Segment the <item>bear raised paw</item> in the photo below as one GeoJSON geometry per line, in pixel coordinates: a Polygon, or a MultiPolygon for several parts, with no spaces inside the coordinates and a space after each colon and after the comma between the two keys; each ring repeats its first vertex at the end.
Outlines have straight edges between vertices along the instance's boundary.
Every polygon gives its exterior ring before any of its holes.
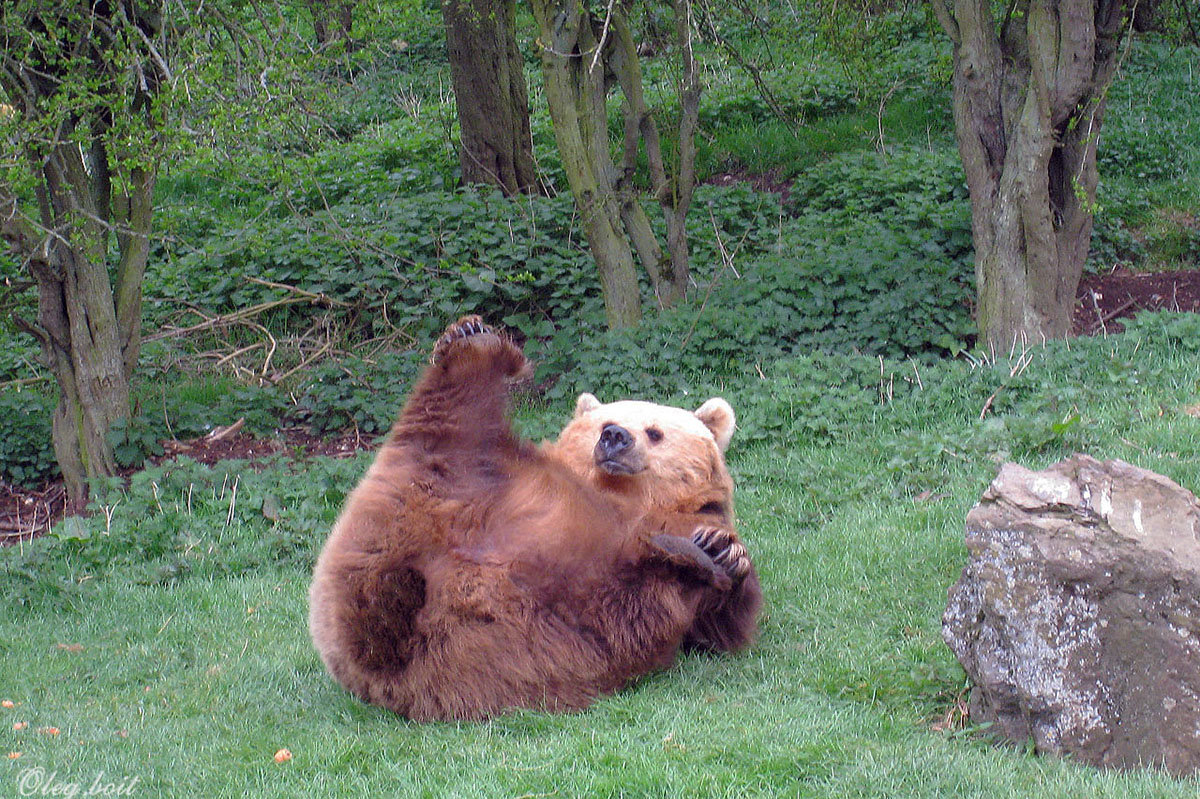
{"type": "Polygon", "coordinates": [[[638,402],[603,404],[586,393],[557,441],[537,447],[514,436],[506,414],[509,383],[530,373],[524,354],[509,338],[471,315],[448,327],[370,469],[349,496],[317,563],[310,592],[310,627],[316,648],[333,677],[355,695],[415,719],[479,719],[516,707],[574,711],[649,671],[669,666],[681,646],[736,651],[753,639],[762,591],[746,549],[733,529],[732,484],[722,457],[734,429],[734,411],[721,399],[710,400],[695,412],[638,402]]]}
{"type": "Polygon", "coordinates": [[[431,363],[446,365],[457,362],[461,365],[465,363],[486,360],[494,361],[503,368],[508,377],[525,377],[529,371],[529,365],[523,353],[510,338],[499,333],[485,323],[480,316],[464,317],[448,327],[438,339],[431,358],[431,363]]]}

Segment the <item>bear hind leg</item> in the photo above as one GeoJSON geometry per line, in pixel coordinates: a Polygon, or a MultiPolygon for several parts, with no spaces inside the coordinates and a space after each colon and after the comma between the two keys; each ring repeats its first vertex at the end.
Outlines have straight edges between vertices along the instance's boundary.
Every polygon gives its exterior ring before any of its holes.
{"type": "Polygon", "coordinates": [[[352,588],[353,608],[350,613],[347,641],[352,658],[363,671],[378,673],[394,673],[404,668],[411,660],[417,645],[415,625],[416,616],[426,602],[426,580],[420,572],[408,566],[400,565],[352,588]]]}

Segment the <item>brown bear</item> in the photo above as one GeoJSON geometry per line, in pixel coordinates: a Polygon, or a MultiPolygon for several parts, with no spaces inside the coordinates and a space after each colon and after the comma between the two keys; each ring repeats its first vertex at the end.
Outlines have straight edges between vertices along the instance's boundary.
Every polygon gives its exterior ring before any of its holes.
{"type": "Polygon", "coordinates": [[[735,427],[732,409],[722,400],[709,400],[696,413],[645,403],[602,404],[585,393],[558,441],[538,447],[515,437],[507,417],[508,383],[528,374],[528,364],[518,346],[474,317],[466,317],[447,328],[374,462],[347,500],[315,567],[310,593],[310,629],[316,647],[333,678],[358,697],[416,720],[480,719],[515,707],[578,710],[640,675],[669,665],[682,644],[724,651],[743,648],[753,636],[762,595],[753,566],[733,527],[732,484],[721,455],[735,427]]]}

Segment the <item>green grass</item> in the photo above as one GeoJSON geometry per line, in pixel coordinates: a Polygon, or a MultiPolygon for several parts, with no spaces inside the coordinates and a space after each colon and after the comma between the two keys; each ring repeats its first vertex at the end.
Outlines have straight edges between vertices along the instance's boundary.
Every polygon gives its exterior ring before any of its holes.
{"type": "Polygon", "coordinates": [[[905,96],[885,105],[881,117],[876,109],[855,110],[820,118],[804,124],[786,122],[773,117],[759,121],[740,121],[717,129],[711,142],[703,139],[698,141],[698,169],[702,178],[726,168],[739,167],[754,175],[774,172],[780,180],[794,178],[832,156],[879,147],[881,129],[884,149],[905,145],[952,147],[950,109],[941,100],[920,94],[905,96]]]}
{"type": "MultiPolygon", "coordinates": [[[[138,778],[138,796],[491,796],[1194,797],[1200,784],[1151,772],[1103,772],[931,728],[964,688],[964,676],[939,636],[946,591],[965,563],[962,520],[1004,456],[1038,467],[1076,450],[1125,459],[1200,488],[1200,421],[1186,411],[1200,396],[1200,354],[1194,317],[1144,316],[1127,336],[1054,345],[1014,377],[1014,359],[921,367],[921,385],[904,382],[912,363],[884,364],[896,388],[889,403],[864,379],[860,400],[829,407],[853,429],[805,427],[805,413],[785,401],[799,387],[792,377],[738,387],[728,393],[739,409],[766,395],[793,432],[776,443],[730,451],[739,493],[739,524],[755,555],[768,599],[759,642],[746,653],[731,657],[692,656],[575,716],[520,712],[481,724],[413,724],[349,697],[327,677],[307,638],[305,613],[309,569],[344,493],[365,465],[365,459],[270,465],[257,473],[236,462],[211,468],[185,462],[155,469],[100,498],[108,512],[54,536],[0,553],[0,697],[18,703],[0,712],[0,754],[20,751],[0,772],[0,794],[15,793],[29,768],[87,788],[99,773],[113,782],[138,778]],[[1056,433],[1036,424],[1045,415],[1081,417],[1056,433]],[[987,422],[977,420],[987,397],[998,390],[987,422]],[[293,752],[292,762],[272,762],[280,747],[293,752]]],[[[521,406],[525,429],[552,430],[567,412],[521,406]]]]}

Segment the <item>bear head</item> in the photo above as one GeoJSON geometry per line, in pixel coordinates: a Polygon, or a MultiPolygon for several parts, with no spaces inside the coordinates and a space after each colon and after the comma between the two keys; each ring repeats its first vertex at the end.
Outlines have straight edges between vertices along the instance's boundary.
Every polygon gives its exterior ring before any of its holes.
{"type": "Polygon", "coordinates": [[[546,446],[546,451],[599,490],[620,495],[648,510],[666,513],[712,514],[731,521],[733,484],[723,458],[735,428],[735,414],[728,402],[717,397],[707,401],[694,411],[642,401],[622,401],[605,404],[587,392],[578,398],[573,416],[556,441],[546,446]]]}

